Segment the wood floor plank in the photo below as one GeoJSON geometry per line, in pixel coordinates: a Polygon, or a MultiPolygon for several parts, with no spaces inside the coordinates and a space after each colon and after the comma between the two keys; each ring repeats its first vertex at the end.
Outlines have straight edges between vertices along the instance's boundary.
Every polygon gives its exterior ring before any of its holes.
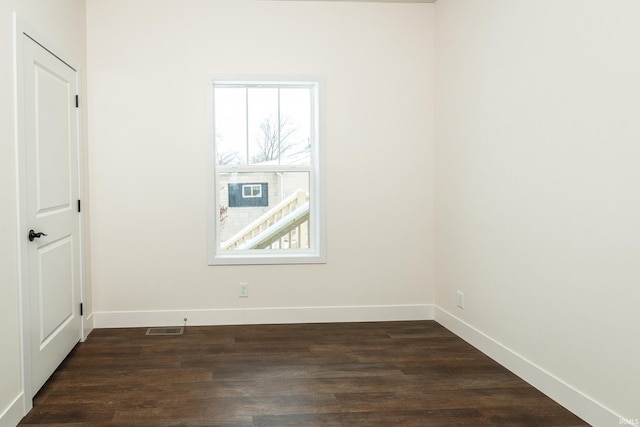
{"type": "Polygon", "coordinates": [[[380,426],[453,427],[461,426],[486,427],[494,427],[493,423],[476,410],[463,410],[439,411],[410,411],[388,412],[369,412],[347,413],[288,415],[270,416],[260,416],[255,418],[255,425],[262,427],[311,426],[333,427],[346,426],[380,426]]]}
{"type": "Polygon", "coordinates": [[[583,421],[435,322],[390,322],[190,327],[180,336],[146,336],[143,328],[94,330],[87,341],[78,345],[34,399],[34,408],[20,423],[24,426],[106,426],[369,426],[529,426],[568,427],[587,426],[583,421]]]}

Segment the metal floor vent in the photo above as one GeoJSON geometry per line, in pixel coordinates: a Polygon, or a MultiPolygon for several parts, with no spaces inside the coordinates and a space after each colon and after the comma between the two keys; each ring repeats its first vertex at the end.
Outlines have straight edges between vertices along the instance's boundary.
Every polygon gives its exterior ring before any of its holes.
{"type": "Polygon", "coordinates": [[[162,335],[182,335],[184,330],[184,327],[178,327],[162,328],[154,327],[152,328],[148,328],[146,334],[147,335],[159,336],[162,335]]]}

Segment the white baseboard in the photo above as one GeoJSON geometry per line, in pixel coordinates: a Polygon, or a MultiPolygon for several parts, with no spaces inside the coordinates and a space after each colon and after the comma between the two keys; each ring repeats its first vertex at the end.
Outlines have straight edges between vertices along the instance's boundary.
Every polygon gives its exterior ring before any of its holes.
{"type": "Polygon", "coordinates": [[[24,394],[20,392],[20,394],[8,407],[5,411],[0,414],[0,427],[15,427],[21,420],[24,416],[25,406],[24,394]]]}
{"type": "Polygon", "coordinates": [[[448,312],[439,307],[434,306],[434,320],[484,353],[557,402],[593,426],[609,426],[620,425],[623,418],[583,393],[528,360],[492,338],[448,312]]]}
{"type": "Polygon", "coordinates": [[[86,339],[94,328],[94,317],[93,313],[91,313],[83,320],[82,339],[82,341],[86,340],[86,339]]]}
{"type": "Polygon", "coordinates": [[[153,311],[106,311],[93,313],[93,327],[100,328],[139,327],[166,326],[182,326],[186,317],[189,326],[243,324],[316,323],[345,322],[388,321],[433,320],[433,306],[429,304],[415,305],[319,307],[263,308],[214,309],[206,310],[175,310],[153,311]]]}

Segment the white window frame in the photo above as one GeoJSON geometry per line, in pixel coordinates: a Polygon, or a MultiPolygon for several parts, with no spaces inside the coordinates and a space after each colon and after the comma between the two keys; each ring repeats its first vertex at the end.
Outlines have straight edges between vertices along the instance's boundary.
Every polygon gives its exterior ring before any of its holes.
{"type": "Polygon", "coordinates": [[[242,188],[242,197],[245,198],[261,198],[262,196],[262,185],[260,184],[243,184],[241,188],[242,188]],[[245,193],[246,188],[247,189],[249,194],[245,194],[245,193]],[[257,189],[257,191],[254,195],[254,189],[257,189]]]}
{"type": "Polygon", "coordinates": [[[317,76],[259,76],[217,75],[209,78],[207,82],[208,90],[207,108],[209,136],[208,165],[208,261],[208,265],[252,265],[275,264],[311,264],[326,263],[325,155],[324,126],[324,79],[317,76]],[[302,85],[312,87],[312,128],[313,132],[309,166],[303,165],[278,166],[224,165],[216,165],[214,85],[228,85],[235,84],[256,87],[298,86],[302,85]],[[287,170],[293,172],[309,172],[310,212],[309,228],[311,248],[306,249],[280,249],[222,250],[218,240],[220,223],[219,218],[219,182],[218,177],[220,173],[269,171],[273,169],[278,171],[287,170]]]}

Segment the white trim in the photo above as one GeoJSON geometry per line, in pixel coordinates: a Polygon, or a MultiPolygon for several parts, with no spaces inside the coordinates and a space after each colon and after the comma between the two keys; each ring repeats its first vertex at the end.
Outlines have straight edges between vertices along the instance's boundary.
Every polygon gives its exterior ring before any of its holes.
{"type": "Polygon", "coordinates": [[[609,426],[618,425],[623,417],[598,402],[524,357],[479,330],[438,306],[434,306],[434,317],[437,322],[493,359],[497,362],[517,375],[537,389],[590,424],[596,426],[609,426]]]}
{"type": "MultiPolygon", "coordinates": [[[[22,225],[25,220],[21,207],[26,205],[26,197],[20,190],[26,181],[26,169],[21,162],[24,157],[21,146],[23,136],[20,127],[24,120],[24,115],[21,108],[23,104],[19,97],[24,93],[22,74],[24,68],[23,41],[24,25],[19,19],[16,12],[13,12],[13,36],[13,61],[14,109],[15,113],[14,120],[15,154],[16,176],[16,201],[17,231],[16,238],[18,261],[18,275],[19,297],[21,362],[20,360],[22,395],[21,393],[22,411],[21,415],[24,416],[33,406],[32,399],[25,399],[24,395],[31,395],[31,371],[30,364],[31,356],[29,336],[29,313],[28,294],[24,286],[24,281],[28,275],[26,263],[22,261],[27,258],[27,251],[22,242],[22,225]]],[[[5,420],[6,411],[0,420],[5,420]]]]}
{"type": "Polygon", "coordinates": [[[0,426],[14,426],[18,424],[21,420],[25,414],[24,409],[25,404],[24,393],[20,393],[8,407],[0,415],[0,426]]]}
{"type": "Polygon", "coordinates": [[[152,326],[180,326],[184,324],[184,318],[188,318],[186,326],[246,324],[316,323],[394,321],[433,320],[433,306],[429,304],[418,305],[358,306],[302,307],[250,308],[186,310],[140,311],[127,311],[95,312],[94,317],[95,328],[153,327],[152,326]]]}
{"type": "Polygon", "coordinates": [[[262,184],[241,184],[242,191],[242,198],[261,198],[262,196],[262,184]],[[245,189],[249,189],[249,194],[245,196],[245,189]],[[257,193],[253,195],[254,191],[253,190],[257,188],[258,189],[257,193]]]}
{"type": "Polygon", "coordinates": [[[94,324],[94,317],[93,313],[87,315],[86,311],[85,311],[83,319],[83,331],[82,342],[84,342],[88,337],[95,327],[94,324]]]}
{"type": "Polygon", "coordinates": [[[23,241],[23,232],[26,228],[26,213],[24,208],[27,204],[26,192],[21,190],[26,186],[26,163],[24,149],[24,131],[22,127],[24,123],[24,104],[22,100],[24,96],[24,34],[26,34],[25,25],[14,12],[14,78],[15,130],[16,161],[17,203],[17,234],[16,238],[18,250],[18,274],[21,321],[21,335],[22,359],[21,363],[22,385],[23,394],[30,397],[23,400],[23,416],[32,408],[31,371],[30,319],[28,279],[29,275],[27,262],[28,256],[28,250],[23,241]]]}

